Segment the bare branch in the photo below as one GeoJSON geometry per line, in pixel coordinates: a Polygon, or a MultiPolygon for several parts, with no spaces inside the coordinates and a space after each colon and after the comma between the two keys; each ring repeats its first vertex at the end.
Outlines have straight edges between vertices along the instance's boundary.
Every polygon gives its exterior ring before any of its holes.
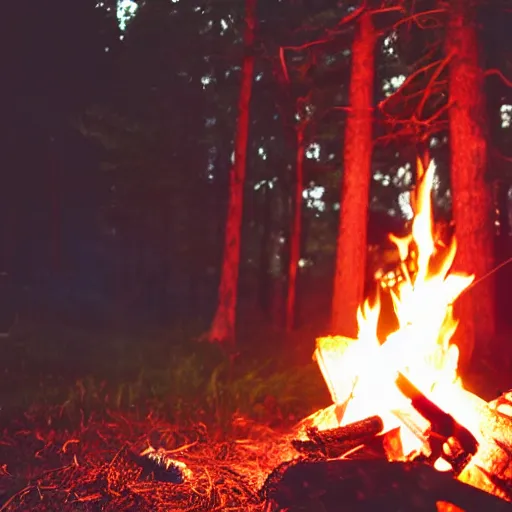
{"type": "Polygon", "coordinates": [[[438,60],[426,65],[409,75],[399,88],[391,95],[380,102],[377,106],[379,110],[383,110],[388,101],[390,101],[393,97],[398,96],[405,90],[414,79],[431,69],[441,65],[443,65],[444,59],[438,60]]]}
{"type": "Polygon", "coordinates": [[[287,66],[285,58],[284,49],[283,47],[280,47],[279,51],[279,55],[281,66],[285,80],[289,85],[290,82],[289,75],[287,66]]]}
{"type": "Polygon", "coordinates": [[[504,154],[499,150],[495,147],[493,147],[491,151],[494,157],[496,157],[509,163],[512,163],[512,156],[509,156],[504,154]]]}
{"type": "Polygon", "coordinates": [[[417,108],[417,117],[420,118],[424,107],[427,100],[430,94],[434,84],[443,71],[454,56],[454,51],[452,50],[442,61],[432,75],[424,91],[423,97],[419,104],[417,108]]]}
{"type": "Polygon", "coordinates": [[[484,74],[485,78],[486,77],[494,75],[498,76],[505,85],[512,88],[512,81],[506,77],[505,76],[499,69],[494,68],[487,70],[484,74]]]}

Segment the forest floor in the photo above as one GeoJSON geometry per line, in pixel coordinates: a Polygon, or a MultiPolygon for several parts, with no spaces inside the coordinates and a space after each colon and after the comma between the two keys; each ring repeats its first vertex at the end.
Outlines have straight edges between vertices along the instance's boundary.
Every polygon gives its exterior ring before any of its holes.
{"type": "Polygon", "coordinates": [[[260,491],[267,476],[282,462],[291,458],[287,436],[280,431],[238,418],[238,435],[225,436],[211,435],[204,424],[178,428],[163,419],[150,416],[140,419],[131,413],[124,414],[105,411],[93,415],[78,428],[70,428],[57,411],[33,411],[14,423],[8,431],[4,430],[0,448],[0,458],[4,463],[0,468],[0,511],[23,511],[32,510],[49,512],[100,511],[154,511],[183,510],[192,511],[225,510],[254,511],[263,510],[263,497],[260,491]],[[139,455],[153,446],[165,448],[166,452],[159,464],[139,455]]]}
{"type": "MultiPolygon", "coordinates": [[[[276,350],[276,341],[269,332],[265,343],[259,337],[241,350],[235,359],[224,354],[217,346],[193,341],[195,335],[186,328],[162,331],[142,329],[125,332],[89,332],[69,327],[31,326],[5,340],[0,368],[0,511],[144,511],[173,510],[261,510],[263,505],[258,492],[269,473],[281,462],[287,459],[288,441],[286,434],[299,419],[328,404],[329,398],[319,371],[309,355],[305,362],[292,361],[289,351],[276,350]],[[157,481],[147,460],[139,455],[150,447],[163,448],[187,468],[181,476],[192,475],[181,483],[157,481]]],[[[170,477],[180,479],[180,469],[171,465],[178,472],[170,477]]]]}
{"type": "MultiPolygon", "coordinates": [[[[329,404],[329,397],[316,364],[291,357],[290,351],[275,351],[275,339],[259,345],[257,351],[245,350],[233,361],[214,346],[190,341],[194,336],[182,328],[174,332],[133,332],[129,334],[87,333],[71,329],[45,330],[39,328],[19,333],[4,343],[0,374],[0,511],[92,511],[227,510],[254,511],[263,510],[261,487],[269,473],[280,463],[290,458],[289,435],[292,425],[312,412],[329,404]],[[140,454],[152,447],[165,449],[161,463],[168,463],[171,471],[160,473],[140,454]]],[[[470,390],[489,400],[512,387],[509,368],[479,361],[464,381],[470,390]]]]}

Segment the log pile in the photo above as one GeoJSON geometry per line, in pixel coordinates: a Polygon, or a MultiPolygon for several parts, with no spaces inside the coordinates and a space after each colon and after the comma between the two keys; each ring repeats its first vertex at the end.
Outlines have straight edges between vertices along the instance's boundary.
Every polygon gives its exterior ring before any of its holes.
{"type": "Polygon", "coordinates": [[[417,510],[464,510],[468,512],[488,510],[512,510],[512,403],[512,390],[489,404],[461,388],[458,402],[472,405],[478,430],[475,436],[457,420],[457,405],[453,415],[447,413],[427,398],[401,374],[396,382],[404,395],[408,397],[414,410],[429,422],[430,427],[421,434],[426,442],[422,451],[406,458],[401,449],[398,428],[382,434],[384,426],[380,416],[373,416],[345,426],[322,431],[312,427],[306,428],[306,438],[292,440],[292,445],[301,454],[299,458],[283,464],[270,474],[261,492],[263,499],[267,500],[269,511],[293,511],[320,510],[324,511],[417,510]],[[450,471],[439,471],[432,466],[440,457],[451,465],[450,471]]]}

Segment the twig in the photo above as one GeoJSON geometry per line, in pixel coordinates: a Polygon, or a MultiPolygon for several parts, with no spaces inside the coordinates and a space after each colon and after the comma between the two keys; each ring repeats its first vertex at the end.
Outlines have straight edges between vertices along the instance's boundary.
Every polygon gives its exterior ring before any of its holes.
{"type": "Polygon", "coordinates": [[[401,24],[413,22],[422,30],[429,28],[421,24],[420,18],[426,16],[432,16],[430,15],[445,13],[447,9],[441,8],[438,9],[434,9],[413,14],[407,17],[400,20],[393,25],[393,29],[396,30],[401,24]]]}
{"type": "Polygon", "coordinates": [[[36,489],[36,486],[32,485],[33,486],[28,486],[19,491],[8,499],[3,505],[0,509],[0,512],[1,512],[5,511],[14,500],[18,498],[21,498],[29,493],[35,489],[36,489]]]}
{"type": "Polygon", "coordinates": [[[422,112],[430,92],[432,88],[434,83],[444,70],[452,58],[453,58],[454,52],[453,49],[441,62],[437,69],[433,73],[426,87],[421,101],[417,108],[418,118],[421,117],[422,112]]]}
{"type": "Polygon", "coordinates": [[[505,76],[499,69],[494,68],[485,71],[484,76],[486,77],[494,75],[498,76],[505,85],[512,88],[512,81],[505,76]]]}
{"type": "Polygon", "coordinates": [[[420,75],[437,66],[443,64],[444,59],[442,60],[440,59],[423,67],[417,70],[407,77],[405,81],[401,85],[394,93],[380,102],[379,101],[378,108],[379,110],[383,110],[388,101],[402,93],[405,88],[416,78],[420,75]]]}

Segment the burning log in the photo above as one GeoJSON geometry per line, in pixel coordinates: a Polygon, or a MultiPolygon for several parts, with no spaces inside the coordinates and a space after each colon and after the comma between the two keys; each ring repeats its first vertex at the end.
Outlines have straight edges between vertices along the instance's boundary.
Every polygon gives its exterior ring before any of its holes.
{"type": "Polygon", "coordinates": [[[300,452],[310,454],[321,454],[329,458],[335,458],[341,456],[350,450],[360,445],[364,445],[381,433],[384,427],[382,419],[378,416],[371,416],[371,417],[337,428],[325,430],[319,430],[315,427],[311,427],[306,430],[309,439],[304,441],[302,440],[293,440],[292,445],[300,452]]]}
{"type": "Polygon", "coordinates": [[[436,398],[437,402],[441,404],[443,399],[451,405],[451,411],[454,417],[468,425],[478,438],[480,445],[476,454],[458,478],[462,481],[468,483],[502,498],[512,501],[512,412],[507,406],[512,396],[512,392],[505,393],[498,399],[488,403],[477,396],[465,390],[460,389],[447,396],[436,398]]]}
{"type": "Polygon", "coordinates": [[[468,512],[495,511],[512,511],[512,505],[492,495],[456,480],[448,473],[440,472],[425,464],[415,463],[389,462],[384,460],[331,460],[329,461],[300,461],[285,467],[280,476],[264,488],[264,498],[269,504],[268,509],[276,511],[321,510],[328,512],[337,512],[341,510],[362,512],[366,511],[385,510],[435,511],[437,502],[450,503],[468,512]]]}
{"type": "Polygon", "coordinates": [[[413,407],[430,422],[430,443],[432,450],[431,458],[435,460],[440,456],[450,463],[456,475],[460,474],[477,451],[479,445],[476,439],[470,431],[459,423],[449,414],[444,411],[418,390],[403,374],[399,373],[396,383],[401,392],[410,399],[413,407]]]}

